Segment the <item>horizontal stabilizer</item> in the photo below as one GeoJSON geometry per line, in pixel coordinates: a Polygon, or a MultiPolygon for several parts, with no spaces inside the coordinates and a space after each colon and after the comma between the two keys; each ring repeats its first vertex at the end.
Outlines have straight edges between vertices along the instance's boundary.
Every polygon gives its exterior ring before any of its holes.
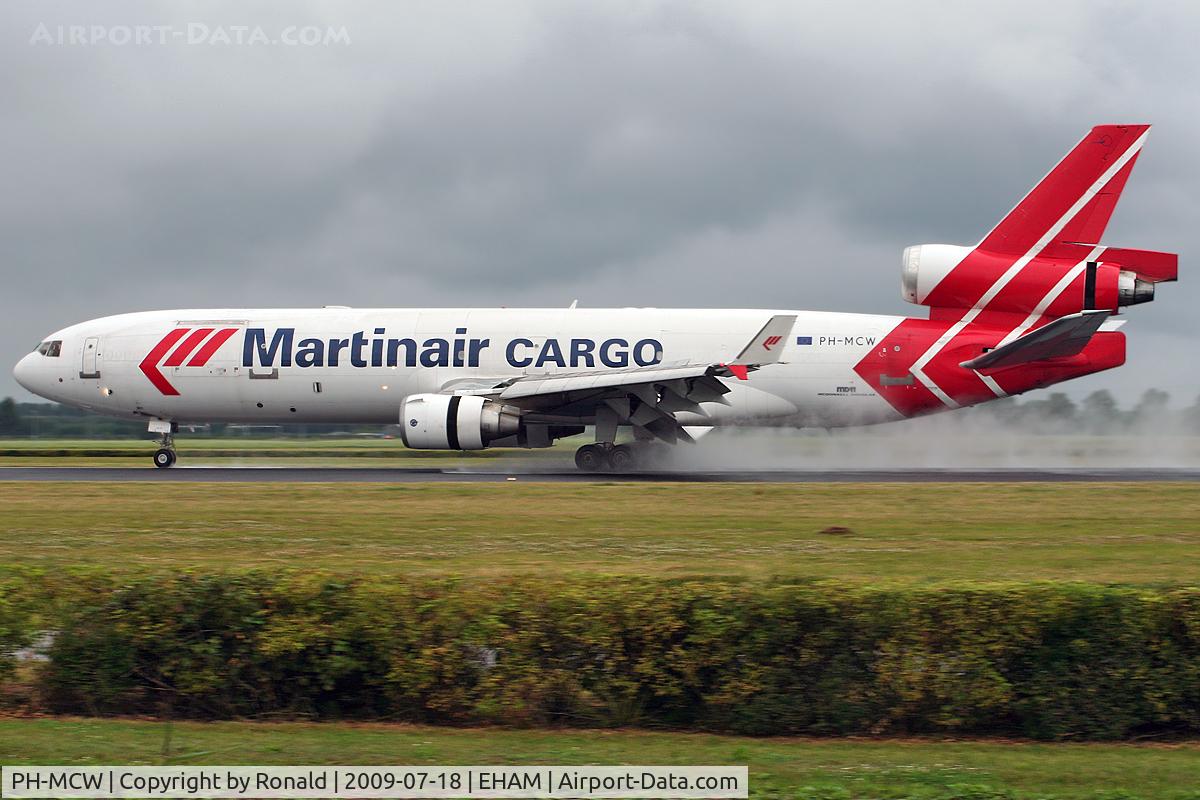
{"type": "Polygon", "coordinates": [[[1152,282],[1165,282],[1178,280],[1178,254],[1172,253],[1124,248],[1106,248],[1099,257],[1104,262],[1117,264],[1123,269],[1132,271],[1144,280],[1152,282]]]}
{"type": "Polygon", "coordinates": [[[1087,310],[1076,314],[1062,317],[1031,331],[1008,343],[960,364],[965,368],[975,370],[998,369],[1053,358],[1071,356],[1080,353],[1110,314],[1108,310],[1087,310]]]}

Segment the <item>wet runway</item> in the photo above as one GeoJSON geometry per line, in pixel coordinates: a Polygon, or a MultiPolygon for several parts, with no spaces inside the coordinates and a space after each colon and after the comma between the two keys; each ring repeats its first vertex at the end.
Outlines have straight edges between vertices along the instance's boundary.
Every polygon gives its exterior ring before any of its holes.
{"type": "Polygon", "coordinates": [[[444,468],[387,467],[383,468],[273,467],[176,467],[162,471],[151,467],[0,467],[0,481],[142,482],[303,483],[348,482],[380,483],[495,482],[513,481],[583,483],[608,482],[734,482],[750,483],[945,482],[1105,482],[1200,481],[1200,469],[1139,468],[979,469],[780,470],[688,471],[658,471],[623,474],[605,473],[583,473],[568,469],[524,467],[508,471],[500,467],[444,468]]]}

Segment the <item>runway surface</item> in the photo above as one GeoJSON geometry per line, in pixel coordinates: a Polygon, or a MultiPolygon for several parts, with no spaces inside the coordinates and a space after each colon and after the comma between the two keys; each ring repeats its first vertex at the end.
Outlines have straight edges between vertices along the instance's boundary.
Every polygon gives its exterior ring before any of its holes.
{"type": "Polygon", "coordinates": [[[0,481],[36,482],[59,481],[82,482],[210,482],[231,483],[248,482],[291,483],[360,482],[371,483],[502,482],[511,481],[584,483],[607,482],[775,482],[780,483],[915,482],[1103,482],[1200,481],[1200,469],[1128,468],[1082,469],[963,469],[863,470],[661,471],[623,474],[605,473],[591,474],[563,469],[527,467],[509,471],[499,468],[444,469],[403,467],[399,468],[254,467],[244,468],[178,466],[170,469],[87,467],[0,467],[0,481]]]}

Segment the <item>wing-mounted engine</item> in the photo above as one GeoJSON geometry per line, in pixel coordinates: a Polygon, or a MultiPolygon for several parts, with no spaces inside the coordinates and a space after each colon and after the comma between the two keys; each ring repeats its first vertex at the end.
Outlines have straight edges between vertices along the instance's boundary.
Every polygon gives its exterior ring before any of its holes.
{"type": "Polygon", "coordinates": [[[492,441],[517,434],[520,428],[520,408],[473,395],[415,394],[405,398],[400,411],[401,437],[406,447],[415,449],[476,450],[486,448],[492,441]]]}

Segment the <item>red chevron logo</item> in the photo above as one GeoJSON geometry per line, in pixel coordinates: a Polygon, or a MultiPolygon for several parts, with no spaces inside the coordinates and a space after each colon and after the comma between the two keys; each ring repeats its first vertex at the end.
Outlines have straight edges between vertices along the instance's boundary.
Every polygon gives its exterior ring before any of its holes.
{"type": "Polygon", "coordinates": [[[776,345],[782,341],[782,337],[777,335],[769,336],[763,343],[764,350],[770,351],[772,347],[776,345]]]}
{"type": "Polygon", "coordinates": [[[236,332],[237,328],[224,328],[214,332],[215,328],[176,328],[165,335],[151,350],[139,365],[140,370],[163,395],[177,396],[181,393],[167,379],[159,367],[204,367],[218,349],[236,332]]]}

